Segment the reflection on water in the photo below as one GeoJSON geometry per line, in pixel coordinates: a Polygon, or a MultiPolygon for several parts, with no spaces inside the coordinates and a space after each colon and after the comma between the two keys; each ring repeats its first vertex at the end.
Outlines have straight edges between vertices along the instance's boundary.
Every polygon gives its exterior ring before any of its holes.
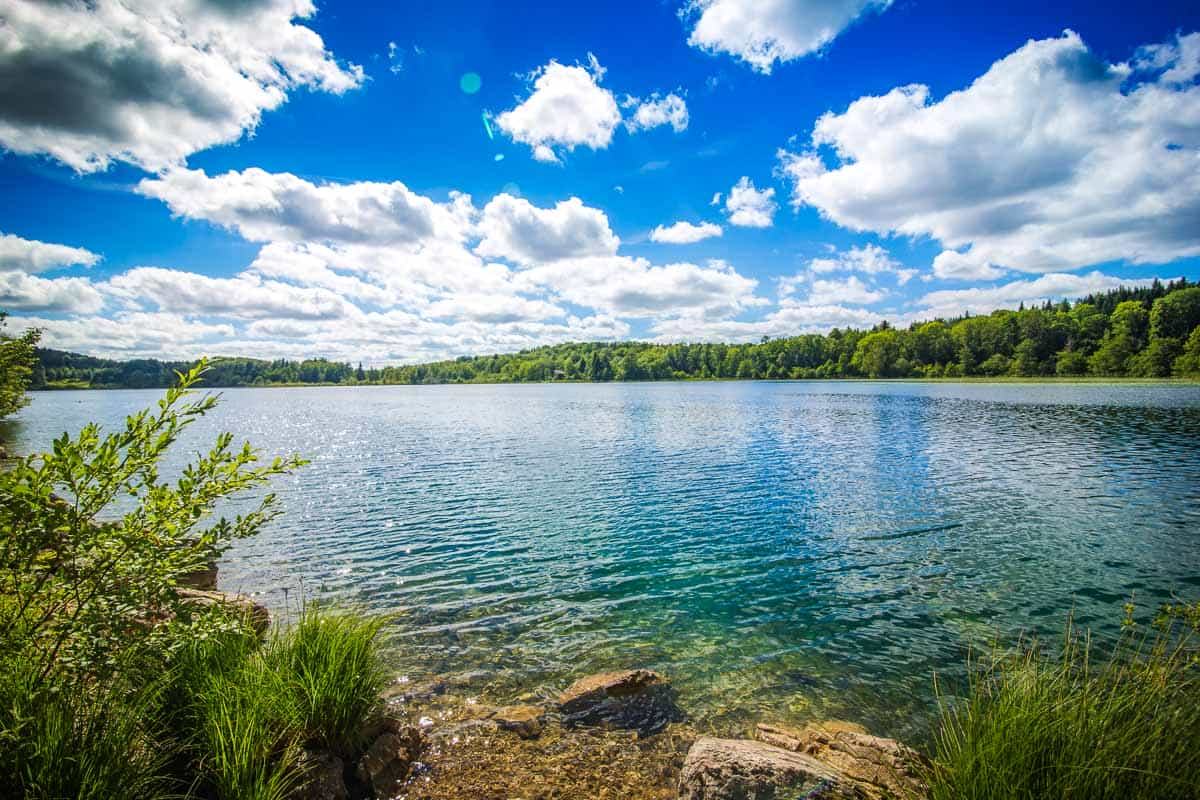
{"type": "MultiPolygon", "coordinates": [[[[502,698],[532,687],[547,692],[585,671],[632,666],[659,668],[673,675],[687,708],[715,729],[739,723],[748,714],[839,714],[867,721],[882,732],[904,734],[929,708],[931,671],[959,673],[966,644],[1027,630],[1057,633],[1071,608],[1082,623],[1113,627],[1131,593],[1148,607],[1175,591],[1200,596],[1200,386],[853,383],[686,383],[682,384],[474,386],[227,390],[219,413],[193,428],[181,458],[227,428],[273,454],[297,451],[313,464],[277,485],[286,513],[258,538],[238,544],[221,569],[224,586],[262,592],[269,605],[283,607],[284,591],[340,599],[397,615],[390,632],[398,663],[410,671],[454,675],[502,698]]],[[[110,426],[157,396],[154,392],[41,393],[6,432],[20,450],[45,449],[53,436],[95,418],[110,426]]]]}

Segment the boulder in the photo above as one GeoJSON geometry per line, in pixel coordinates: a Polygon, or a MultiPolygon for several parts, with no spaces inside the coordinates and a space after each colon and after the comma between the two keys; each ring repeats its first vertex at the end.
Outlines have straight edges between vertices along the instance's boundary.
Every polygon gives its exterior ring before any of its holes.
{"type": "Polygon", "coordinates": [[[578,680],[560,695],[557,703],[565,725],[596,725],[635,730],[642,734],[651,734],[660,731],[672,722],[683,720],[683,715],[676,703],[676,694],[666,679],[657,672],[639,669],[595,674],[578,680]]]}
{"type": "Polygon", "coordinates": [[[342,760],[327,752],[306,750],[302,754],[297,768],[302,776],[298,786],[288,794],[289,800],[348,800],[349,795],[344,778],[344,766],[342,760]]]}
{"type": "Polygon", "coordinates": [[[927,788],[919,778],[922,759],[917,752],[895,740],[870,735],[861,726],[836,721],[809,725],[799,730],[776,725],[758,724],[757,735],[760,740],[790,751],[809,755],[858,783],[868,797],[912,800],[926,796],[927,788]]]}
{"type": "Polygon", "coordinates": [[[836,771],[808,755],[787,750],[757,741],[702,737],[696,741],[688,751],[680,777],[678,800],[792,800],[803,797],[813,800],[844,800],[863,797],[857,786],[836,771]]]}
{"type": "Polygon", "coordinates": [[[218,572],[217,562],[213,561],[207,563],[204,568],[179,575],[178,584],[183,587],[204,590],[215,590],[217,586],[218,572]]]}
{"type": "Polygon", "coordinates": [[[503,730],[514,732],[523,739],[535,739],[541,734],[543,727],[544,709],[530,705],[519,705],[501,708],[492,716],[492,720],[503,730]]]}
{"type": "Polygon", "coordinates": [[[379,732],[358,762],[356,771],[358,779],[378,798],[394,798],[420,755],[422,744],[421,733],[415,728],[400,725],[397,721],[384,719],[372,723],[379,732]]]}
{"type": "Polygon", "coordinates": [[[261,637],[270,626],[270,614],[266,608],[244,595],[197,589],[179,588],[179,595],[184,601],[200,607],[223,605],[235,613],[244,615],[248,622],[261,637]]]}

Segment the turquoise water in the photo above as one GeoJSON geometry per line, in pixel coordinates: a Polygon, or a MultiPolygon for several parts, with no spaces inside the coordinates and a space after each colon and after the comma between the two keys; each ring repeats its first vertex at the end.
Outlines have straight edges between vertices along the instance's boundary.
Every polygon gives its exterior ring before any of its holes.
{"type": "MultiPolygon", "coordinates": [[[[388,632],[399,670],[450,677],[471,691],[504,699],[528,689],[547,694],[581,673],[640,665],[669,672],[700,725],[729,730],[758,715],[793,717],[832,714],[862,720],[883,733],[910,734],[931,706],[931,671],[960,676],[967,645],[1029,631],[1058,634],[1072,608],[1079,622],[1112,630],[1131,594],[1147,609],[1177,593],[1200,598],[1200,386],[747,382],[225,390],[220,411],[191,431],[184,450],[198,450],[218,429],[235,431],[271,454],[299,452],[313,464],[277,485],[286,513],[256,539],[240,543],[221,566],[223,587],[257,592],[277,610],[299,595],[329,597],[397,615],[388,632]]],[[[3,432],[22,452],[46,448],[52,437],[94,418],[110,426],[159,396],[155,391],[41,393],[3,432]]]]}

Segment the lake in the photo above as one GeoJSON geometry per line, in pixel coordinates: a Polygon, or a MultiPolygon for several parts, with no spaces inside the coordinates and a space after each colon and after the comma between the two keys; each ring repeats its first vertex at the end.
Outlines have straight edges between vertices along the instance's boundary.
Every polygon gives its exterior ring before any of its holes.
{"type": "MultiPolygon", "coordinates": [[[[504,701],[528,690],[546,695],[587,671],[638,666],[664,670],[681,691],[681,703],[703,727],[729,731],[760,715],[800,719],[819,713],[860,720],[884,734],[911,735],[932,707],[932,673],[961,678],[968,646],[1027,632],[1058,636],[1073,609],[1076,622],[1113,632],[1131,595],[1146,614],[1175,591],[1187,598],[1200,597],[1200,385],[816,382],[729,382],[262,389],[228,389],[218,411],[191,429],[177,458],[206,446],[218,430],[231,430],[271,454],[298,452],[313,463],[276,484],[285,512],[255,539],[239,543],[222,563],[222,588],[258,593],[278,613],[301,597],[336,600],[395,615],[387,637],[398,668],[417,680],[441,675],[471,691],[504,701]]],[[[47,448],[53,437],[93,419],[111,427],[161,396],[157,391],[43,392],[1,431],[20,453],[47,448]]]]}

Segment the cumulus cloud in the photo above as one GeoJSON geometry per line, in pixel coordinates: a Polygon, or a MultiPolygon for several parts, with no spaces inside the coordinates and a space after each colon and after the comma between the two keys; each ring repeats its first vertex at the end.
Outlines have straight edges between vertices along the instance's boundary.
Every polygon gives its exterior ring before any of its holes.
{"type": "MultiPolygon", "coordinates": [[[[139,312],[121,312],[111,318],[92,316],[64,319],[22,316],[11,318],[10,324],[19,329],[34,327],[42,330],[42,346],[115,358],[150,357],[165,358],[190,358],[212,353],[220,339],[234,336],[235,330],[230,324],[212,324],[184,319],[180,315],[139,312]]],[[[230,356],[246,354],[226,351],[230,356]]]]}
{"type": "Polygon", "coordinates": [[[75,265],[92,266],[100,260],[100,256],[86,249],[26,239],[10,234],[0,234],[0,272],[20,271],[30,273],[42,272],[75,265]]]}
{"type": "Polygon", "coordinates": [[[571,303],[618,316],[641,317],[663,317],[689,315],[713,318],[731,315],[765,302],[753,294],[758,282],[738,274],[731,266],[719,261],[710,262],[706,267],[684,262],[658,266],[645,259],[622,256],[612,256],[565,260],[537,266],[519,273],[515,279],[518,285],[545,289],[571,303]]]}
{"type": "Polygon", "coordinates": [[[758,190],[748,176],[744,176],[730,189],[725,202],[725,209],[731,224],[737,226],[761,228],[770,227],[773,223],[773,216],[778,207],[773,199],[775,192],[774,188],[758,190]]]}
{"type": "Polygon", "coordinates": [[[1029,304],[1041,304],[1048,300],[1074,299],[1098,292],[1103,292],[1123,286],[1142,286],[1151,284],[1154,279],[1125,279],[1093,271],[1082,275],[1059,273],[1046,274],[1034,279],[1013,281],[999,286],[936,291],[928,293],[915,302],[924,310],[917,313],[925,318],[958,316],[964,313],[985,314],[999,308],[1012,308],[1023,302],[1029,304]]]}
{"type": "Polygon", "coordinates": [[[562,151],[569,152],[582,145],[595,150],[608,148],[614,130],[621,121],[621,114],[612,92],[600,85],[605,71],[589,53],[589,66],[561,64],[554,60],[531,74],[532,90],[530,96],[515,107],[496,116],[495,121],[499,129],[515,141],[531,146],[535,160],[558,163],[562,151]]]}
{"type": "Polygon", "coordinates": [[[541,209],[523,199],[500,193],[485,206],[477,229],[482,238],[475,251],[481,256],[507,259],[525,265],[563,259],[616,254],[620,239],[612,232],[606,215],[600,210],[585,206],[578,197],[558,202],[553,208],[541,209]]]}
{"type": "Polygon", "coordinates": [[[703,222],[697,225],[684,221],[678,221],[668,227],[660,225],[652,230],[649,237],[651,241],[660,243],[683,244],[688,244],[697,242],[707,238],[723,236],[723,230],[720,226],[713,223],[703,222]]]}
{"type": "Polygon", "coordinates": [[[409,190],[403,183],[364,182],[315,184],[288,173],[270,173],[257,168],[210,177],[202,170],[174,169],[154,179],[143,179],[136,187],[137,193],[164,201],[176,215],[190,219],[201,219],[232,229],[250,241],[327,241],[351,244],[411,244],[430,239],[462,239],[468,232],[471,211],[470,198],[456,193],[448,203],[439,203],[409,190]]]}
{"type": "Polygon", "coordinates": [[[851,229],[937,239],[946,250],[933,262],[934,274],[944,278],[991,279],[1010,269],[1034,273],[1061,272],[1121,258],[1142,265],[1200,254],[1200,87],[1194,83],[1200,42],[1193,33],[1156,48],[1141,50],[1137,68],[1105,62],[1089,50],[1077,34],[1068,31],[1058,38],[1032,41],[997,62],[968,87],[935,101],[925,85],[907,85],[880,96],[858,98],[842,113],[827,113],[816,122],[808,151],[779,153],[781,172],[792,182],[794,206],[814,206],[824,217],[851,229]]]}
{"type": "Polygon", "coordinates": [[[217,315],[241,318],[265,318],[329,319],[351,315],[356,309],[337,294],[321,288],[299,287],[280,282],[264,281],[252,275],[240,275],[234,278],[214,278],[194,273],[155,267],[137,267],[112,278],[108,285],[110,291],[121,299],[153,303],[161,311],[192,315],[217,315]]]}
{"type": "Polygon", "coordinates": [[[829,257],[810,259],[809,268],[814,273],[842,272],[858,272],[872,275],[896,272],[901,268],[901,263],[893,259],[888,251],[879,245],[869,244],[861,246],[853,246],[845,251],[840,252],[834,251],[829,257]]]}
{"type": "Polygon", "coordinates": [[[845,304],[852,305],[867,305],[881,300],[886,294],[881,290],[871,289],[857,277],[850,276],[842,280],[831,280],[817,279],[812,282],[808,295],[807,304],[816,306],[845,304]]]}
{"type": "Polygon", "coordinates": [[[18,271],[0,272],[0,308],[26,310],[83,313],[94,313],[104,306],[103,297],[88,280],[81,278],[58,278],[48,279],[18,271]]]}
{"type": "Polygon", "coordinates": [[[884,315],[865,309],[835,305],[817,306],[805,304],[787,304],[757,320],[676,318],[657,321],[651,327],[655,334],[655,341],[668,343],[706,341],[743,342],[758,341],[762,336],[781,337],[807,333],[824,333],[833,328],[869,328],[883,321],[884,315]]]}
{"type": "Polygon", "coordinates": [[[726,53],[746,62],[757,71],[769,74],[777,62],[787,62],[821,51],[858,18],[869,12],[880,12],[888,8],[892,0],[693,0],[685,6],[684,16],[695,20],[687,43],[710,53],[726,53]]]}
{"type": "Polygon", "coordinates": [[[294,20],[309,18],[316,10],[311,0],[93,0],[89,2],[31,2],[0,0],[0,146],[19,154],[46,154],[83,173],[105,168],[114,160],[124,160],[151,171],[182,163],[186,156],[214,145],[235,141],[258,124],[262,113],[282,105],[291,90],[302,87],[339,94],[359,86],[365,77],[359,66],[338,64],[317,34],[294,20]]]}
{"type": "Polygon", "coordinates": [[[662,97],[659,93],[654,93],[648,98],[643,100],[635,97],[627,97],[623,103],[624,107],[633,109],[631,117],[626,120],[626,128],[632,132],[649,129],[669,124],[676,133],[681,132],[687,128],[689,123],[689,113],[684,99],[673,92],[662,97]]]}

